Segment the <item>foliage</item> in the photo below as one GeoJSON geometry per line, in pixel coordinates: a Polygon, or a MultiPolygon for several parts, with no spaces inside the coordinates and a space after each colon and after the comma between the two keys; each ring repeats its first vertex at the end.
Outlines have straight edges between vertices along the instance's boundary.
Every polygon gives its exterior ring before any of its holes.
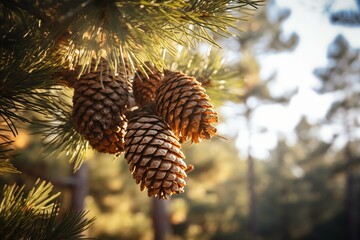
{"type": "Polygon", "coordinates": [[[2,161],[4,160],[0,161],[0,174],[7,172],[8,173],[19,173],[18,169],[17,171],[16,169],[12,164],[7,161],[2,161]]]}
{"type": "MultiPolygon", "coordinates": [[[[189,0],[178,1],[166,0],[157,1],[143,0],[129,1],[71,0],[59,1],[11,0],[0,2],[0,19],[2,23],[0,27],[0,112],[1,121],[0,138],[5,142],[0,144],[0,173],[12,173],[19,172],[7,161],[14,157],[9,149],[14,137],[19,134],[18,129],[21,123],[30,123],[30,127],[43,136],[42,145],[47,158],[59,158],[65,152],[70,163],[74,163],[74,171],[78,170],[86,155],[88,144],[74,129],[72,121],[72,108],[67,88],[63,86],[69,76],[68,72],[75,70],[77,77],[88,70],[93,58],[98,60],[102,57],[108,61],[111,69],[116,73],[128,63],[133,71],[148,60],[161,67],[165,66],[163,58],[164,53],[174,56],[177,52],[177,46],[194,47],[197,42],[205,42],[218,47],[216,36],[228,37],[238,33],[237,22],[248,19],[257,8],[266,1],[260,0],[223,0],[219,1],[189,0]]],[[[5,239],[84,239],[83,232],[93,223],[94,219],[86,219],[86,212],[61,213],[59,203],[54,203],[60,193],[52,194],[52,184],[38,181],[26,196],[24,188],[17,185],[5,186],[2,195],[0,207],[0,236],[5,239]]],[[[221,72],[222,59],[215,51],[206,57],[215,59],[213,63],[204,58],[194,57],[200,61],[206,60],[207,69],[195,72],[202,78],[212,78],[213,94],[225,87],[228,94],[232,91],[225,83],[224,77],[235,79],[237,74],[221,72]]]]}
{"type": "Polygon", "coordinates": [[[240,94],[244,87],[242,76],[245,71],[239,63],[231,63],[224,58],[224,52],[220,49],[209,46],[205,46],[208,48],[204,54],[198,50],[188,48],[184,48],[175,55],[175,57],[167,55],[166,61],[168,69],[175,71],[180,71],[190,76],[194,76],[206,89],[213,102],[217,105],[221,105],[225,99],[229,101],[237,101],[240,94]]]}
{"type": "MultiPolygon", "coordinates": [[[[347,40],[342,35],[338,35],[328,47],[328,59],[330,63],[325,67],[315,68],[314,73],[321,81],[321,85],[316,90],[322,94],[332,94],[335,99],[327,112],[325,124],[339,126],[339,131],[332,133],[339,136],[339,138],[344,138],[349,140],[349,147],[358,141],[358,136],[351,130],[359,128],[359,123],[356,119],[360,109],[359,100],[359,90],[356,86],[356,80],[359,74],[358,66],[360,62],[360,49],[352,48],[347,40]]],[[[358,165],[357,156],[357,152],[351,149],[350,159],[346,162],[341,163],[336,167],[337,171],[340,169],[348,169],[348,165],[354,166],[358,165]]]]}
{"type": "MultiPolygon", "coordinates": [[[[46,51],[51,46],[51,42],[45,37],[43,32],[38,27],[38,22],[29,15],[21,11],[11,11],[8,7],[6,3],[2,2],[0,6],[2,10],[0,16],[4,24],[1,25],[0,30],[2,37],[0,41],[0,116],[14,136],[18,134],[16,126],[16,121],[29,122],[28,118],[24,116],[24,111],[31,111],[44,114],[49,107],[49,103],[54,102],[54,96],[48,91],[54,88],[55,79],[51,75],[59,69],[58,65],[60,61],[46,51]]],[[[3,130],[0,134],[2,138],[5,136],[3,130]]]]}
{"type": "Polygon", "coordinates": [[[282,25],[288,18],[291,14],[290,9],[286,8],[282,8],[275,6],[274,2],[268,4],[268,11],[261,11],[257,17],[257,21],[252,21],[247,24],[243,27],[243,33],[238,38],[243,52],[251,49],[254,54],[262,54],[268,52],[276,53],[280,51],[289,51],[294,50],[297,45],[299,41],[299,36],[294,32],[285,37],[284,31],[282,25]]]}
{"type": "Polygon", "coordinates": [[[11,152],[11,149],[9,148],[11,144],[11,142],[5,142],[0,144],[0,175],[4,173],[19,173],[19,171],[9,162],[11,157],[12,156],[8,154],[11,152]]]}
{"type": "Polygon", "coordinates": [[[125,57],[132,66],[142,65],[147,60],[163,67],[162,54],[164,50],[175,53],[174,43],[190,47],[196,40],[205,41],[217,46],[216,41],[212,38],[212,33],[227,37],[233,35],[229,28],[236,28],[235,23],[239,20],[245,20],[253,10],[266,1],[260,0],[240,0],[234,1],[230,0],[212,1],[195,0],[189,1],[149,1],[113,1],[84,0],[56,2],[48,0],[40,4],[35,1],[20,2],[16,1],[2,4],[4,20],[13,19],[23,23],[31,18],[40,22],[38,29],[44,33],[52,40],[63,41],[63,38],[67,39],[61,51],[64,59],[75,66],[79,63],[89,66],[93,57],[105,57],[115,71],[119,64],[123,67],[125,57]],[[239,10],[243,12],[242,17],[237,16],[238,12],[234,10],[239,10]]]}
{"type": "Polygon", "coordinates": [[[52,184],[38,181],[25,198],[24,193],[24,186],[20,187],[16,185],[9,186],[5,186],[2,193],[2,200],[0,204],[0,234],[3,239],[82,239],[82,232],[86,229],[93,223],[94,219],[85,219],[86,212],[72,213],[65,213],[59,220],[59,203],[52,203],[61,193],[51,194],[52,188],[52,184]]]}
{"type": "MultiPolygon", "coordinates": [[[[65,150],[70,157],[69,162],[75,162],[75,170],[79,168],[86,154],[87,143],[75,132],[70,120],[70,104],[63,101],[65,97],[62,86],[74,69],[77,76],[88,70],[93,58],[100,59],[100,57],[107,59],[111,69],[116,72],[128,65],[134,70],[145,62],[150,61],[159,66],[164,66],[163,54],[168,53],[173,56],[177,51],[177,46],[194,47],[196,42],[207,42],[218,47],[213,35],[228,37],[234,34],[230,29],[235,29],[238,21],[247,19],[265,0],[237,0],[205,1],[201,0],[183,1],[101,1],[97,0],[55,1],[48,0],[39,2],[31,1],[8,1],[0,3],[0,18],[4,24],[0,25],[0,32],[3,37],[0,40],[0,115],[7,126],[7,131],[17,136],[17,122],[30,122],[29,117],[34,113],[41,113],[47,120],[37,121],[45,135],[44,142],[47,150],[52,145],[59,149],[51,155],[65,150]]],[[[213,79],[219,78],[216,68],[222,67],[221,58],[217,57],[214,65],[208,67],[213,79]]],[[[212,82],[215,86],[213,94],[225,86],[223,76],[221,80],[212,82]]],[[[8,136],[1,130],[0,137],[4,138],[8,136]]],[[[202,77],[210,77],[208,72],[202,77]]],[[[228,87],[226,92],[232,91],[228,87]]]]}
{"type": "Polygon", "coordinates": [[[195,1],[110,1],[105,2],[97,1],[71,1],[71,4],[66,3],[59,7],[62,10],[58,18],[63,26],[70,27],[72,33],[71,40],[74,44],[70,46],[67,57],[74,58],[75,49],[79,49],[83,53],[79,61],[88,62],[93,51],[98,55],[103,50],[110,65],[116,66],[119,60],[124,64],[125,57],[133,67],[147,60],[157,65],[162,65],[161,57],[164,50],[175,53],[174,44],[187,45],[192,44],[194,40],[206,41],[216,45],[210,33],[214,33],[225,36],[231,36],[228,27],[232,27],[240,19],[234,15],[234,9],[241,9],[254,8],[264,1],[245,0],[235,1],[226,0],[218,1],[209,1],[197,0],[195,1]]]}
{"type": "MultiPolygon", "coordinates": [[[[346,222],[343,204],[345,196],[344,176],[350,170],[354,173],[358,168],[359,162],[357,146],[359,141],[353,137],[350,145],[354,156],[349,162],[343,148],[339,149],[339,142],[344,141],[343,135],[324,141],[320,138],[322,134],[321,126],[308,122],[304,117],[293,133],[297,135],[290,143],[281,139],[266,161],[254,159],[256,176],[255,189],[258,207],[257,217],[258,231],[255,237],[249,229],[247,175],[246,162],[239,156],[233,138],[226,141],[214,138],[212,142],[193,147],[183,146],[186,150],[187,161],[195,165],[195,171],[189,174],[184,196],[172,198],[169,202],[170,218],[175,239],[260,239],[264,240],[291,239],[346,239],[346,222]]],[[[297,42],[296,37],[291,37],[289,41],[281,42],[281,21],[269,22],[265,13],[247,25],[240,41],[243,52],[241,63],[231,64],[224,62],[221,51],[212,46],[203,54],[186,46],[178,53],[171,55],[167,51],[165,61],[167,67],[194,75],[206,85],[210,79],[207,91],[220,105],[225,97],[237,101],[255,97],[262,105],[269,102],[286,103],[293,93],[277,98],[272,97],[269,90],[270,81],[260,81],[258,64],[253,53],[293,49],[297,42]],[[251,87],[240,99],[237,94],[242,86],[251,87]],[[233,69],[241,78],[234,75],[233,69]],[[259,42],[265,43],[258,47],[259,42]]],[[[98,219],[89,230],[90,234],[103,239],[151,239],[151,200],[141,194],[128,173],[128,166],[122,157],[111,162],[113,157],[89,152],[87,159],[98,159],[90,162],[89,195],[86,200],[86,206],[98,219]]],[[[26,115],[15,112],[20,117],[33,120],[31,127],[44,136],[43,142],[37,142],[37,136],[32,137],[31,145],[44,146],[49,160],[60,162],[50,170],[59,173],[69,166],[63,164],[67,159],[79,165],[85,157],[86,142],[74,132],[71,122],[71,102],[69,89],[60,86],[52,73],[58,71],[56,67],[45,68],[41,79],[50,80],[49,86],[57,89],[42,89],[50,96],[35,104],[44,104],[44,114],[26,115]]],[[[345,107],[351,112],[357,104],[358,94],[351,84],[358,74],[358,60],[352,51],[339,47],[332,48],[331,56],[346,52],[353,62],[329,58],[329,65],[320,69],[322,86],[318,91],[323,93],[349,91],[350,95],[342,94],[330,109],[328,117],[337,124],[335,130],[340,126],[345,107]]],[[[30,211],[11,210],[15,215],[29,218],[24,225],[17,225],[22,232],[26,227],[30,234],[39,239],[62,237],[72,239],[58,232],[70,232],[80,237],[80,232],[86,228],[78,225],[85,224],[85,213],[62,215],[57,203],[45,211],[41,209],[30,216],[22,216],[30,211]],[[27,223],[36,220],[32,231],[27,223]],[[39,226],[50,226],[47,231],[39,226]]],[[[66,16],[60,20],[77,16],[71,9],[81,1],[65,1],[69,5],[64,7],[62,2],[51,6],[51,1],[37,1],[41,11],[32,14],[44,24],[56,16],[51,12],[54,8],[66,16]],[[71,10],[66,15],[66,8],[71,10]]],[[[11,15],[17,26],[23,26],[25,34],[29,26],[21,23],[29,20],[28,13],[37,9],[29,8],[25,11],[24,1],[8,1],[11,15]]],[[[5,42],[12,38],[4,37],[1,41],[0,47],[5,46],[34,50],[22,43],[5,42]]],[[[91,45],[83,46],[81,41],[72,36],[68,55],[76,53],[76,47],[91,47],[91,45]]],[[[3,145],[5,151],[0,150],[0,173],[2,163],[16,153],[8,151],[8,145],[3,145]]],[[[21,151],[24,156],[18,163],[23,165],[26,157],[36,155],[38,148],[31,153],[31,146],[21,151]]],[[[100,4],[100,1],[82,1],[87,8],[78,8],[77,12],[89,11],[89,4],[100,4]]],[[[38,75],[29,74],[25,78],[34,79],[26,84],[37,84],[38,75]]],[[[0,229],[7,226],[6,232],[15,232],[0,219],[0,229]]],[[[66,208],[69,201],[65,191],[62,207],[66,208]]],[[[240,124],[240,119],[232,119],[235,124],[231,129],[236,129],[240,124]]],[[[351,129],[357,129],[357,118],[353,118],[351,129]]],[[[156,1],[157,4],[170,4],[172,1],[156,1]]],[[[185,36],[175,40],[189,43],[185,36]]],[[[130,1],[134,5],[150,1],[130,1]]],[[[7,138],[10,129],[4,125],[8,132],[1,130],[7,138]]],[[[143,6],[149,11],[155,11],[152,6],[143,6]]],[[[26,174],[22,174],[22,181],[28,182],[26,174]]],[[[49,165],[49,161],[42,161],[42,165],[49,165]]],[[[359,116],[355,110],[350,116],[359,116]]],[[[240,127],[241,131],[247,131],[247,127],[240,127]]],[[[6,179],[8,175],[4,174],[0,180],[6,179]]],[[[45,32],[50,26],[42,26],[45,32]]],[[[99,47],[96,40],[94,48],[99,47]]],[[[201,3],[206,1],[188,1],[201,3]]],[[[104,5],[115,1],[107,1],[104,5]]],[[[20,74],[12,70],[12,74],[20,74]]],[[[17,188],[17,193],[23,188],[17,188]]]]}
{"type": "MultiPolygon", "coordinates": [[[[69,163],[74,163],[74,171],[77,171],[80,167],[86,156],[88,146],[88,142],[75,129],[72,120],[72,104],[70,104],[72,92],[68,89],[63,89],[62,93],[59,97],[57,102],[52,102],[48,114],[44,117],[34,121],[35,125],[36,133],[41,133],[43,139],[42,144],[44,147],[44,153],[47,154],[46,158],[56,158],[63,151],[69,158],[69,163]]],[[[57,94],[61,94],[59,90],[57,94]]]]}

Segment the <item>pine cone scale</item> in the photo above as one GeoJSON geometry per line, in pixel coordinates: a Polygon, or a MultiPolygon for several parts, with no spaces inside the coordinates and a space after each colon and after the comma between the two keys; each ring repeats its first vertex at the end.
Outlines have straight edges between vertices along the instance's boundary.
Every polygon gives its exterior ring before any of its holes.
{"type": "Polygon", "coordinates": [[[133,176],[137,183],[140,183],[140,190],[148,189],[148,196],[157,196],[160,198],[167,198],[172,194],[182,192],[186,182],[177,178],[185,178],[184,171],[187,167],[185,163],[181,157],[184,157],[180,149],[180,145],[176,138],[170,130],[167,124],[164,123],[161,118],[154,114],[154,112],[145,108],[137,112],[135,117],[130,119],[127,133],[125,137],[125,157],[129,163],[130,171],[133,171],[133,176]],[[140,144],[137,140],[139,130],[142,134],[140,144]],[[144,146],[143,149],[139,149],[139,146],[144,146]]]}
{"type": "MultiPolygon", "coordinates": [[[[120,74],[118,77],[110,76],[107,71],[95,70],[92,68],[89,73],[84,74],[74,83],[73,112],[73,117],[75,128],[87,140],[91,146],[101,152],[108,153],[118,153],[123,151],[124,145],[124,137],[126,125],[126,118],[124,114],[128,103],[128,93],[125,81],[120,74]]],[[[107,69],[106,62],[102,62],[98,69],[107,69]]]]}
{"type": "Polygon", "coordinates": [[[195,78],[189,77],[181,73],[166,71],[164,82],[157,91],[157,95],[155,100],[158,113],[164,118],[181,142],[191,140],[196,143],[200,141],[204,138],[209,139],[216,134],[216,128],[210,124],[218,122],[218,118],[216,112],[212,110],[213,106],[209,102],[210,100],[201,84],[195,78]]]}
{"type": "Polygon", "coordinates": [[[163,80],[163,74],[156,69],[151,63],[147,63],[144,67],[146,74],[140,71],[138,71],[135,75],[133,82],[133,91],[135,99],[139,106],[143,107],[144,106],[154,101],[155,99],[155,94],[156,90],[163,80]]]}
{"type": "Polygon", "coordinates": [[[137,72],[132,83],[122,75],[110,75],[105,62],[101,62],[97,70],[91,69],[89,73],[82,75],[79,80],[73,84],[75,90],[73,101],[73,117],[75,128],[89,142],[92,147],[101,152],[112,153],[120,153],[124,151],[124,155],[135,182],[139,185],[141,190],[147,190],[147,195],[165,199],[174,194],[182,193],[186,184],[185,179],[187,175],[188,168],[184,160],[185,156],[181,150],[181,143],[190,140],[196,143],[204,139],[209,139],[216,134],[216,128],[211,124],[218,123],[217,113],[213,109],[209,98],[201,84],[196,79],[177,72],[165,71],[165,75],[158,71],[152,64],[143,67],[147,72],[137,72]],[[141,109],[128,111],[136,104],[141,109]],[[131,104],[129,108],[129,100],[131,104]]]}

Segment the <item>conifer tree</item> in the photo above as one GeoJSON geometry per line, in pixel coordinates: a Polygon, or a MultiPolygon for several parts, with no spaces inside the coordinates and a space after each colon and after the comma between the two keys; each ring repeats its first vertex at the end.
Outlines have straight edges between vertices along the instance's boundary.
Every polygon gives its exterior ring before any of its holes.
{"type": "MultiPolygon", "coordinates": [[[[57,1],[11,0],[0,2],[1,35],[0,42],[0,115],[2,120],[0,132],[1,143],[0,160],[0,172],[18,172],[8,161],[11,157],[10,149],[13,136],[17,136],[19,123],[27,123],[36,128],[36,132],[42,135],[45,153],[54,158],[65,151],[75,171],[79,169],[90,147],[100,152],[118,155],[124,153],[136,182],[141,182],[141,189],[147,189],[150,196],[168,198],[171,194],[183,192],[187,168],[178,140],[196,142],[216,136],[216,128],[212,125],[218,121],[210,99],[201,85],[207,85],[215,94],[226,79],[219,77],[223,64],[222,58],[206,59],[208,64],[200,68],[176,68],[187,58],[194,58],[190,50],[177,59],[179,46],[193,50],[200,41],[219,48],[216,38],[235,36],[238,21],[248,18],[264,0],[222,0],[218,1],[188,0],[129,1],[71,0],[57,1]],[[135,93],[150,91],[148,99],[135,93]],[[152,80],[156,87],[144,90],[152,80]]],[[[33,189],[27,197],[23,197],[23,189],[16,186],[4,188],[0,210],[1,231],[9,239],[81,239],[81,232],[91,224],[94,219],[86,220],[84,212],[64,214],[61,219],[55,220],[59,210],[59,204],[49,204],[58,196],[48,197],[52,185],[43,183],[33,189]],[[11,226],[22,225],[20,230],[10,232],[11,226]]]]}
{"type": "Polygon", "coordinates": [[[347,143],[343,146],[343,154],[345,161],[339,162],[335,172],[343,172],[345,176],[345,199],[344,208],[346,212],[347,222],[347,238],[353,240],[360,238],[360,231],[358,227],[360,222],[359,199],[360,192],[359,177],[359,154],[355,147],[359,142],[359,137],[355,133],[359,126],[359,122],[357,119],[360,107],[359,102],[359,90],[357,87],[358,82],[360,58],[359,49],[352,47],[343,35],[339,35],[329,44],[327,55],[329,63],[326,67],[322,67],[314,69],[314,73],[321,81],[321,86],[317,89],[320,94],[332,94],[335,99],[327,113],[325,124],[341,125],[340,130],[335,133],[347,143]]]}

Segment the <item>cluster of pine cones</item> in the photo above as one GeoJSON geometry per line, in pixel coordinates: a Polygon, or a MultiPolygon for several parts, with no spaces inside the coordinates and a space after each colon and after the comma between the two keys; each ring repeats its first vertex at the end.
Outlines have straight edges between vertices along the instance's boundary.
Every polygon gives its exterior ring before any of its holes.
{"type": "Polygon", "coordinates": [[[126,73],[111,74],[106,62],[102,60],[96,69],[92,68],[89,72],[82,75],[73,84],[74,91],[73,102],[73,121],[76,129],[89,143],[95,149],[100,152],[114,154],[124,153],[134,179],[140,184],[141,190],[147,189],[149,196],[155,196],[161,199],[166,199],[173,194],[184,192],[186,172],[189,168],[184,161],[185,157],[181,150],[181,143],[188,140],[197,143],[204,139],[210,139],[216,132],[216,128],[211,124],[218,121],[217,113],[213,109],[209,98],[201,84],[193,77],[187,76],[180,72],[174,72],[167,70],[160,72],[150,63],[143,67],[146,71],[137,71],[131,80],[126,73]],[[131,99],[135,99],[137,107],[131,106],[131,99]]]}

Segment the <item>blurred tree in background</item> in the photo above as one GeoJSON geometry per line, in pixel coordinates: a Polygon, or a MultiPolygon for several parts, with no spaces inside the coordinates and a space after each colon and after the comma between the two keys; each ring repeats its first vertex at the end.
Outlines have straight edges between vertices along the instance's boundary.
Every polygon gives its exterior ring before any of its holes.
{"type": "Polygon", "coordinates": [[[359,77],[360,51],[351,47],[348,42],[342,35],[338,35],[330,45],[328,49],[328,58],[329,62],[327,67],[315,69],[315,73],[321,80],[322,86],[317,90],[323,94],[333,94],[335,99],[326,116],[325,125],[338,129],[334,132],[343,142],[339,148],[338,158],[333,169],[334,173],[343,176],[345,181],[344,192],[344,209],[347,225],[347,238],[352,240],[360,238],[360,209],[359,202],[360,198],[359,181],[359,154],[356,149],[359,139],[357,132],[359,125],[358,112],[359,114],[359,86],[358,79],[359,77]]]}

